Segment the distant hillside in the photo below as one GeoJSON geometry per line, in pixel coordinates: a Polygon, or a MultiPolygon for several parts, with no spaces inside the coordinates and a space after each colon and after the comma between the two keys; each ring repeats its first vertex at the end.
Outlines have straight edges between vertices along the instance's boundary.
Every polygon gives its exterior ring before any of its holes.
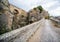
{"type": "Polygon", "coordinates": [[[60,20],[60,16],[56,16],[58,17],[54,17],[59,20],[60,20]]]}

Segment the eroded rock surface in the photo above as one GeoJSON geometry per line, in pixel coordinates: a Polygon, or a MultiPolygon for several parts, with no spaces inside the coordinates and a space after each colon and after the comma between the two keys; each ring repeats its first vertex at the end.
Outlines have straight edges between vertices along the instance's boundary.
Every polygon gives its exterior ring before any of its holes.
{"type": "Polygon", "coordinates": [[[4,32],[10,31],[11,30],[12,20],[13,15],[11,13],[9,9],[9,4],[8,0],[0,0],[0,29],[1,33],[0,34],[4,32]]]}

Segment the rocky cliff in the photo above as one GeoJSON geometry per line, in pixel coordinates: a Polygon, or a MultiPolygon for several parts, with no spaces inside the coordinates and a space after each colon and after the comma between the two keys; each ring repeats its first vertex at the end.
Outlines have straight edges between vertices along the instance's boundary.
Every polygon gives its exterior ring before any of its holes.
{"type": "Polygon", "coordinates": [[[40,6],[37,7],[32,9],[28,12],[27,12],[22,9],[15,6],[9,3],[8,0],[0,0],[0,34],[13,30],[24,26],[28,24],[30,24],[34,22],[39,21],[39,20],[48,16],[48,12],[46,11],[40,6]]]}
{"type": "Polygon", "coordinates": [[[29,20],[28,18],[29,23],[31,23],[39,20],[43,18],[48,18],[49,14],[49,13],[42,8],[42,6],[37,6],[39,7],[36,7],[32,9],[28,12],[28,16],[29,20]]]}
{"type": "Polygon", "coordinates": [[[26,25],[27,23],[27,19],[26,21],[27,16],[27,12],[22,9],[19,8],[9,3],[8,0],[0,0],[0,34],[13,30],[21,27],[26,25]]]}
{"type": "Polygon", "coordinates": [[[0,34],[2,34],[3,33],[11,30],[12,21],[13,19],[12,18],[13,16],[10,11],[9,6],[10,6],[8,0],[0,0],[0,34]]]}
{"type": "Polygon", "coordinates": [[[11,4],[10,5],[10,10],[13,14],[14,15],[13,20],[12,24],[13,22],[12,27],[12,29],[16,29],[26,25],[27,24],[26,20],[27,22],[26,17],[27,19],[27,12],[22,9],[15,6],[11,4]]]}

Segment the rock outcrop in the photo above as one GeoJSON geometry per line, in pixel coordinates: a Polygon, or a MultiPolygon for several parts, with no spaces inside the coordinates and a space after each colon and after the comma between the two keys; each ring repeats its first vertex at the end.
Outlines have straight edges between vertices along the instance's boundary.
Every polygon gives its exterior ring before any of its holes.
{"type": "Polygon", "coordinates": [[[12,24],[13,22],[12,27],[12,29],[16,29],[26,25],[27,23],[27,19],[26,21],[27,16],[27,12],[22,9],[19,8],[11,4],[10,5],[10,9],[13,14],[14,12],[13,16],[14,14],[13,20],[12,24]]]}
{"type": "Polygon", "coordinates": [[[41,7],[39,5],[38,7],[31,9],[28,13],[28,22],[30,23],[34,23],[32,22],[38,21],[43,18],[48,18],[49,15],[50,14],[41,7]],[[39,9],[39,7],[40,7],[40,8],[39,9]]]}
{"type": "Polygon", "coordinates": [[[27,23],[27,12],[22,9],[19,8],[9,3],[8,0],[0,0],[0,32],[1,30],[0,34],[7,32],[11,30],[13,30],[21,27],[26,25],[27,23]]]}
{"type": "Polygon", "coordinates": [[[2,34],[3,33],[11,30],[12,20],[13,15],[11,13],[9,9],[9,4],[8,0],[0,0],[0,34],[2,34]]]}

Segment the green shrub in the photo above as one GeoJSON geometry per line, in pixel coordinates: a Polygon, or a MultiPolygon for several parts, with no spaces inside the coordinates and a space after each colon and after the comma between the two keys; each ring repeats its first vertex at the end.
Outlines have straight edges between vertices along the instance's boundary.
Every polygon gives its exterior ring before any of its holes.
{"type": "Polygon", "coordinates": [[[36,7],[40,10],[41,13],[43,10],[42,6],[40,6],[36,7]]]}
{"type": "Polygon", "coordinates": [[[0,36],[2,34],[10,31],[7,27],[6,29],[6,24],[0,24],[0,36]]]}
{"type": "Polygon", "coordinates": [[[45,16],[45,19],[49,19],[49,16],[45,16]]]}
{"type": "Polygon", "coordinates": [[[35,10],[38,8],[33,8],[35,10]]]}

